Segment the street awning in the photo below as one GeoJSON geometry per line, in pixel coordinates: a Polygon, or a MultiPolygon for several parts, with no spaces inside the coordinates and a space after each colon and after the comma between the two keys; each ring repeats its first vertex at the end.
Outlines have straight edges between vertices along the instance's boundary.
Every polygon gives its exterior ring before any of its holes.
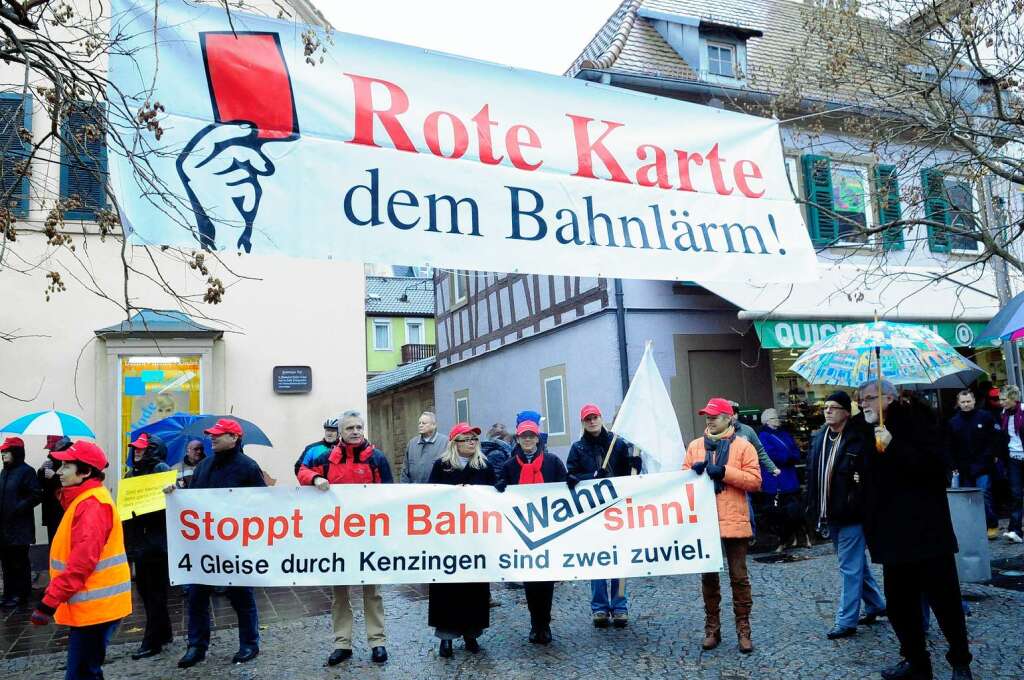
{"type": "Polygon", "coordinates": [[[821,278],[817,283],[795,285],[781,284],[762,285],[715,283],[700,284],[705,288],[740,308],[739,318],[753,321],[765,348],[806,347],[849,323],[874,319],[876,312],[879,319],[923,323],[930,326],[955,346],[973,346],[985,323],[998,312],[994,281],[990,274],[965,272],[946,278],[938,270],[922,268],[899,268],[859,267],[851,265],[824,266],[820,268],[821,278]]]}

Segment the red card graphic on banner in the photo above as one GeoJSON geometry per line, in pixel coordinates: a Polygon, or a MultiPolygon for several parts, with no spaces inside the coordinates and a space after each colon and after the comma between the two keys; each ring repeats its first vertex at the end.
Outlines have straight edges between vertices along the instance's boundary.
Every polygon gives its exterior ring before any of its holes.
{"type": "Polygon", "coordinates": [[[258,129],[258,138],[264,140],[279,140],[288,139],[298,135],[299,129],[291,83],[278,35],[274,33],[257,33],[205,32],[200,34],[201,44],[215,118],[217,123],[250,122],[258,129]]]}

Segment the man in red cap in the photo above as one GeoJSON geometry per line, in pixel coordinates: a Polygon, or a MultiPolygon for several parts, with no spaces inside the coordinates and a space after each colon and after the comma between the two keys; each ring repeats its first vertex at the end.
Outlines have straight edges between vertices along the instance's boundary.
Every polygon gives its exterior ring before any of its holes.
{"type": "MultiPolygon", "coordinates": [[[[572,490],[581,481],[607,477],[630,476],[634,470],[639,474],[641,467],[641,458],[630,456],[629,446],[624,441],[614,438],[612,433],[605,428],[601,411],[595,404],[585,404],[580,411],[582,431],[580,439],[572,444],[567,459],[567,484],[572,490]]],[[[591,607],[593,626],[606,629],[611,621],[617,627],[625,627],[628,622],[628,603],[625,591],[625,579],[597,579],[591,581],[592,592],[591,607]]]]}
{"type": "Polygon", "coordinates": [[[0,446],[0,453],[3,463],[0,473],[0,566],[3,572],[4,598],[0,606],[7,608],[19,607],[25,604],[30,594],[31,586],[31,566],[28,552],[35,535],[33,507],[39,502],[39,489],[35,471],[24,462],[25,456],[24,442],[19,437],[7,437],[0,446]]]}
{"type": "MultiPolygon", "coordinates": [[[[699,413],[706,418],[706,428],[702,437],[691,442],[686,452],[683,469],[691,469],[699,475],[706,474],[714,483],[722,547],[730,578],[739,649],[743,653],[753,652],[749,618],[752,605],[752,596],[746,561],[749,539],[752,535],[747,494],[761,488],[761,473],[756,451],[749,441],[737,436],[732,420],[735,413],[730,401],[713,397],[699,413]]],[[[721,640],[720,606],[721,596],[719,573],[702,573],[702,591],[705,607],[705,636],[702,646],[706,651],[717,647],[721,640]]]]}
{"type": "MultiPolygon", "coordinates": [[[[196,467],[188,489],[200,489],[265,487],[266,483],[259,465],[244,453],[242,445],[243,429],[237,421],[223,417],[203,432],[210,436],[214,455],[203,459],[196,467]]],[[[179,668],[189,668],[205,659],[210,640],[211,627],[210,602],[214,586],[191,583],[188,588],[188,648],[178,663],[179,668]]],[[[259,655],[259,622],[253,587],[227,586],[225,593],[236,613],[238,621],[239,650],[232,659],[233,663],[245,663],[259,655]]],[[[164,488],[165,493],[173,493],[177,485],[172,484],[164,488]]]]}
{"type": "Polygon", "coordinates": [[[62,462],[58,472],[62,486],[61,501],[66,511],[50,547],[50,583],[30,619],[34,625],[46,625],[53,619],[59,624],[70,626],[66,678],[101,678],[106,648],[120,620],[131,613],[131,577],[123,540],[122,527],[111,495],[103,485],[104,470],[108,465],[107,457],[100,447],[91,442],[77,441],[69,449],[53,453],[54,458],[62,462]]]}

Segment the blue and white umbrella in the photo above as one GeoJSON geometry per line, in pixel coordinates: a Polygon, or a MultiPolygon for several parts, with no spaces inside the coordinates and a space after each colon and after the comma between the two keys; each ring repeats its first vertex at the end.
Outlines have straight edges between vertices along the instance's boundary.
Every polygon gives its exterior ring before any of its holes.
{"type": "Polygon", "coordinates": [[[61,435],[69,437],[87,437],[95,439],[95,433],[80,419],[67,413],[54,410],[46,410],[25,415],[20,417],[0,428],[0,432],[15,434],[44,436],[49,435],[61,435]]]}

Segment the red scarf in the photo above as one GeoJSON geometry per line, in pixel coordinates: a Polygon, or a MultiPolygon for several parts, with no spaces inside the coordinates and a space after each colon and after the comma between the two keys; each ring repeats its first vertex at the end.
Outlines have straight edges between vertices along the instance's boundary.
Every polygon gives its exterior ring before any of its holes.
{"type": "Polygon", "coordinates": [[[544,455],[542,452],[537,454],[532,462],[526,462],[524,458],[517,456],[521,469],[519,480],[519,484],[530,484],[543,483],[544,481],[541,470],[544,455]]]}

